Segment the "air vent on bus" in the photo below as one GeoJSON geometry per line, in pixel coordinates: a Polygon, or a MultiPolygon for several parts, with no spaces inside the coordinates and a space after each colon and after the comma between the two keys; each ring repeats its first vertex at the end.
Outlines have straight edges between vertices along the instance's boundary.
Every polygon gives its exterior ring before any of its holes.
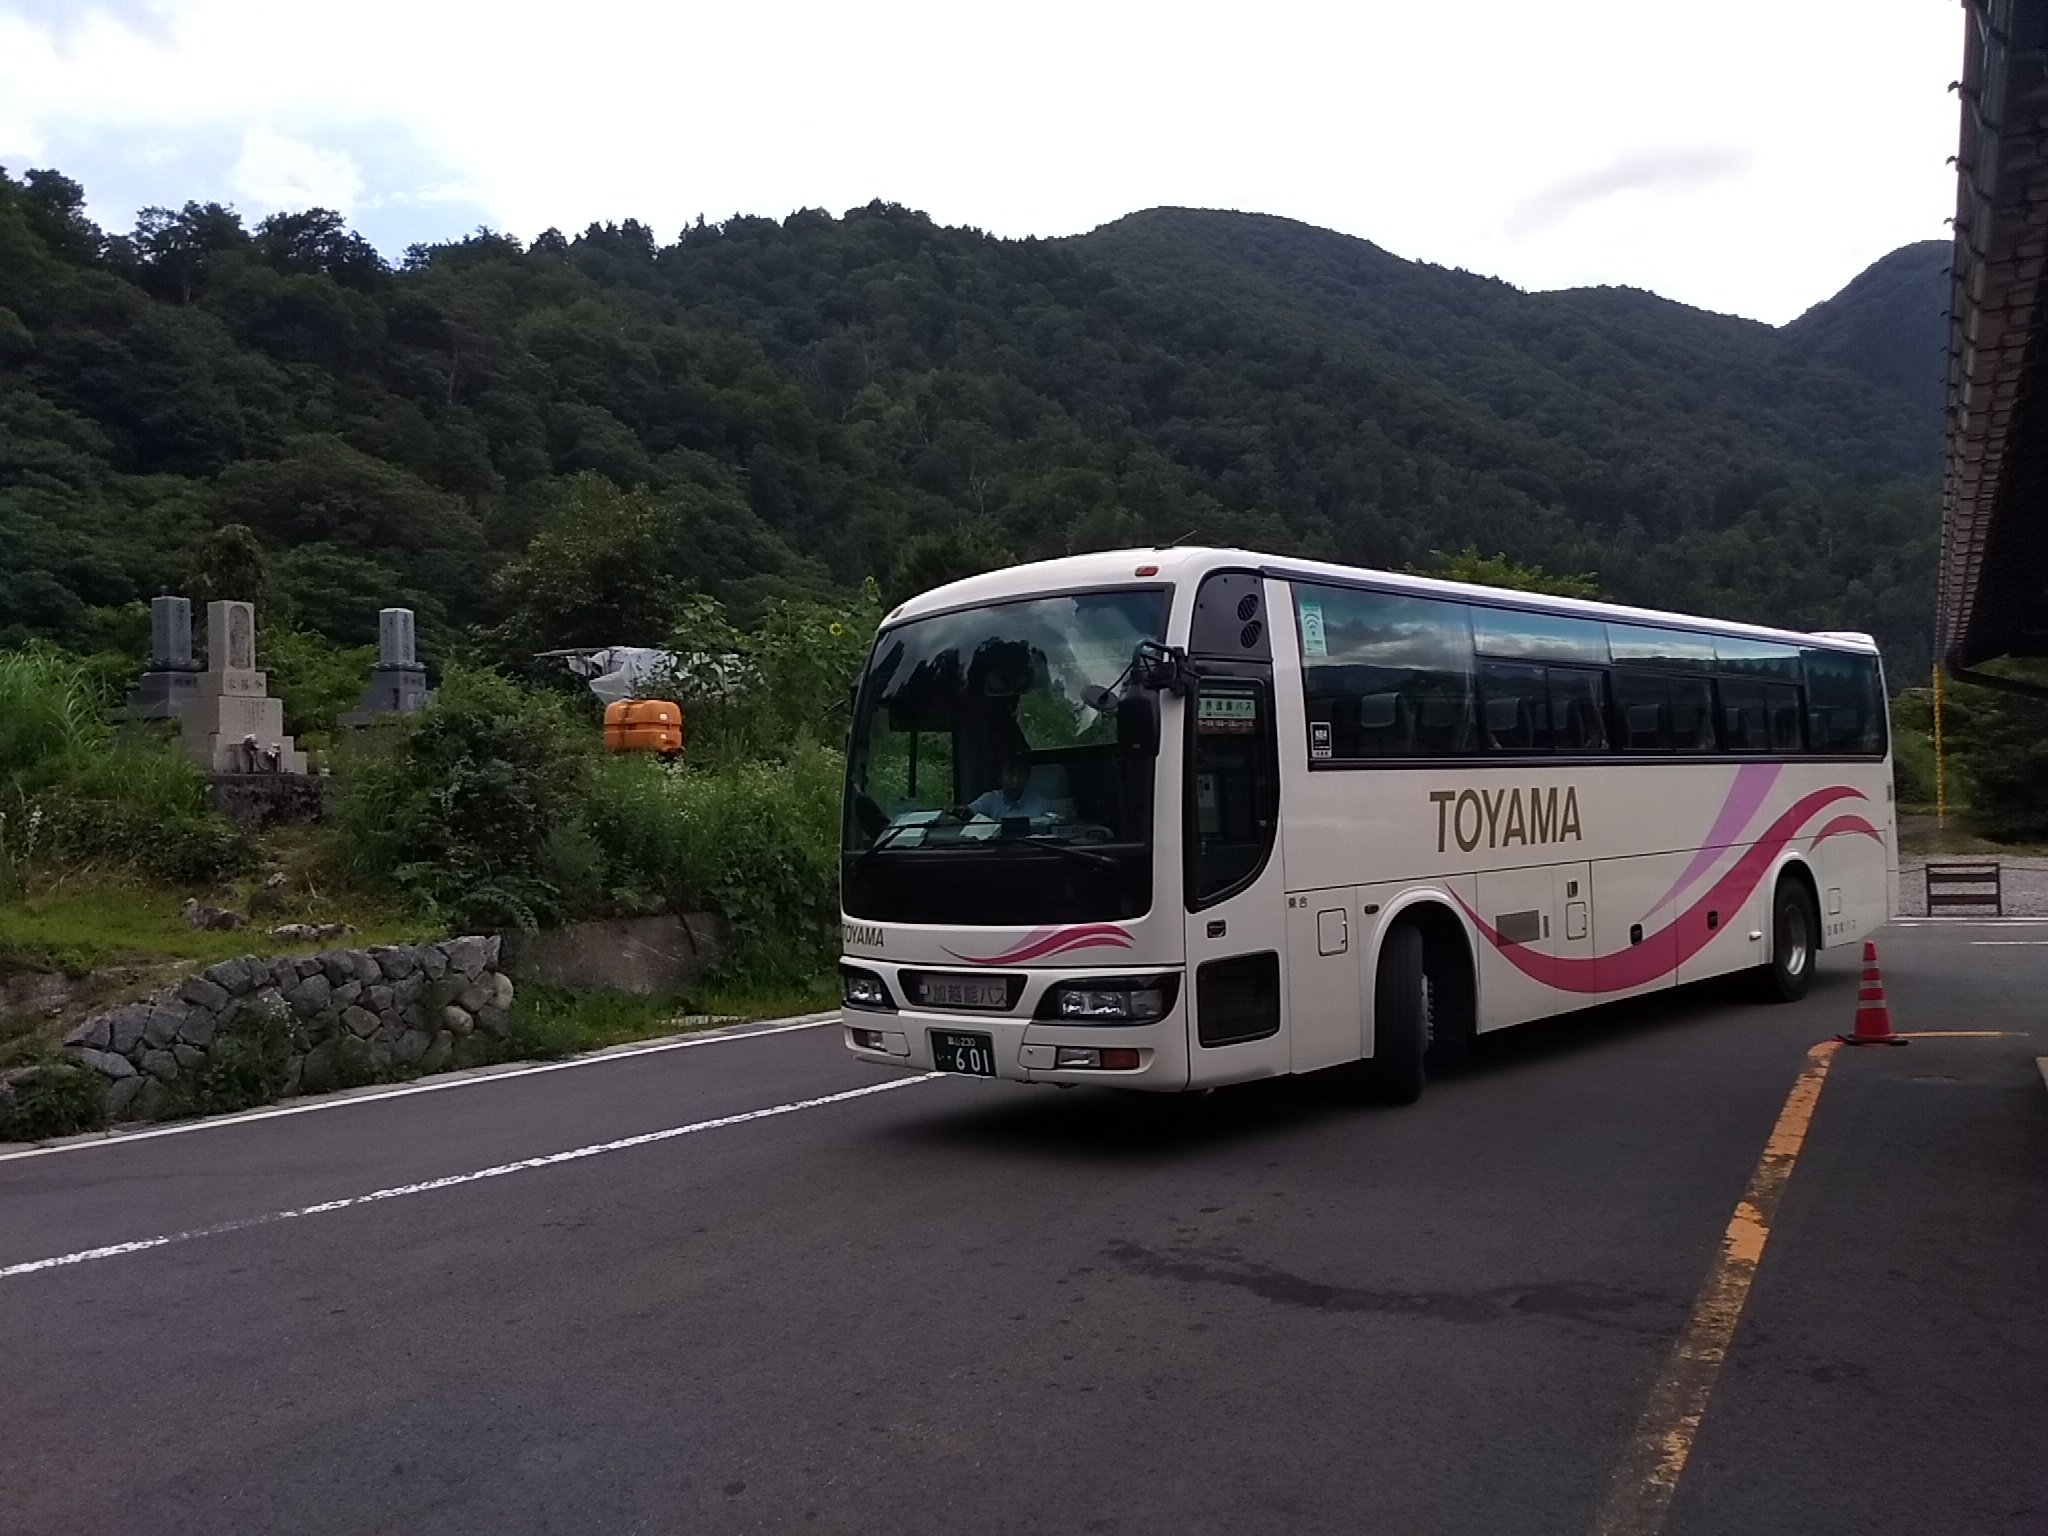
{"type": "Polygon", "coordinates": [[[1256,646],[1262,631],[1262,624],[1256,620],[1245,624],[1240,634],[1240,643],[1242,648],[1249,650],[1256,646]]]}
{"type": "Polygon", "coordinates": [[[1251,620],[1258,611],[1258,599],[1256,595],[1248,594],[1242,598],[1237,606],[1236,615],[1241,622],[1251,620]]]}

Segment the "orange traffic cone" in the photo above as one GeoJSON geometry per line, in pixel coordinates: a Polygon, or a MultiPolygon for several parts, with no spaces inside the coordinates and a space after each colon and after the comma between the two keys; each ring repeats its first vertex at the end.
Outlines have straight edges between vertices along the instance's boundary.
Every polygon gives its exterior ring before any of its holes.
{"type": "Polygon", "coordinates": [[[1893,1033],[1875,942],[1866,940],[1862,978],[1853,1033],[1837,1036],[1844,1044],[1903,1046],[1911,1042],[1893,1033]]]}

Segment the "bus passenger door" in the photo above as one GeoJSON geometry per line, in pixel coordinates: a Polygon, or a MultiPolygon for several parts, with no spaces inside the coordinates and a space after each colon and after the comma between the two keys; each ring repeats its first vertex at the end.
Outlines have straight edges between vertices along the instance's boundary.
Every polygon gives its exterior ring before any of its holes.
{"type": "Polygon", "coordinates": [[[1288,916],[1283,869],[1277,848],[1279,779],[1270,667],[1210,665],[1196,681],[1189,702],[1183,843],[1191,1038],[1191,1085],[1280,1075],[1290,1070],[1290,1041],[1283,1027],[1288,916]]]}

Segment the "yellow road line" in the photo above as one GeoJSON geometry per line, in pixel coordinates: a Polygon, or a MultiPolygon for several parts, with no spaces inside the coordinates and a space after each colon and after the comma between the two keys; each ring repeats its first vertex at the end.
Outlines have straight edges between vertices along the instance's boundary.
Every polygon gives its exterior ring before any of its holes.
{"type": "Polygon", "coordinates": [[[1724,1232],[1720,1251],[1685,1326],[1650,1394],[1592,1529],[1595,1536],[1651,1536],[1659,1529],[1678,1486],[1767,1243],[1776,1209],[1795,1165],[1839,1042],[1831,1039],[1814,1046],[1783,1107],[1753,1175],[1724,1232]]]}

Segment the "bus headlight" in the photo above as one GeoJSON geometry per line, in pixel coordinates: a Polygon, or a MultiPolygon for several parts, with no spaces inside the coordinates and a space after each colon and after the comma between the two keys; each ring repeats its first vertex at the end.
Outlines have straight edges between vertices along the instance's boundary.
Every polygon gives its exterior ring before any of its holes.
{"type": "Polygon", "coordinates": [[[1176,975],[1134,978],[1095,978],[1053,984],[1042,998],[1036,1014],[1042,1020],[1111,1024],[1149,1023],[1164,1017],[1172,1008],[1178,992],[1176,975]]]}
{"type": "Polygon", "coordinates": [[[893,1011],[894,1005],[885,982],[875,973],[853,967],[841,966],[843,1005],[850,1008],[893,1011]]]}

